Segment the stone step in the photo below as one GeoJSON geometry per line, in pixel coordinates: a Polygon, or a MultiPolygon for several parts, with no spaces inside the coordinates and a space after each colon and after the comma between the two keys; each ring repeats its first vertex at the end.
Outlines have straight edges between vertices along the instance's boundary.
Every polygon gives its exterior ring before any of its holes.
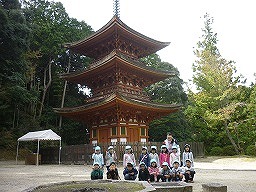
{"type": "Polygon", "coordinates": [[[227,192],[227,186],[224,185],[219,183],[208,183],[206,184],[202,184],[203,192],[227,192]]]}

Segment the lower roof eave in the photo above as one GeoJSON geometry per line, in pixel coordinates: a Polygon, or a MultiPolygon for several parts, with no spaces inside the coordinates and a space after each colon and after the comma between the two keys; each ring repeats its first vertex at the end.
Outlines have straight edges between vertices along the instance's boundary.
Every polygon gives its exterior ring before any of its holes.
{"type": "Polygon", "coordinates": [[[163,104],[144,101],[132,98],[125,96],[120,93],[113,93],[113,94],[106,97],[104,97],[100,100],[95,102],[86,104],[82,106],[70,108],[54,108],[54,111],[60,115],[80,121],[86,122],[86,119],[91,119],[95,115],[101,115],[100,112],[117,109],[116,110],[121,107],[124,108],[129,109],[129,108],[133,110],[135,109],[144,113],[147,112],[148,114],[152,114],[152,116],[165,116],[171,113],[177,112],[181,107],[181,105],[177,104],[163,104]]]}

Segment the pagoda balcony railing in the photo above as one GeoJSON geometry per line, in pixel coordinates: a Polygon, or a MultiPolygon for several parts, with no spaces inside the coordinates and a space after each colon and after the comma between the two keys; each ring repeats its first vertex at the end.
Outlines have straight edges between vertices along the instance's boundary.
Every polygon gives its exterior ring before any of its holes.
{"type": "MultiPolygon", "coordinates": [[[[103,100],[101,99],[108,98],[111,94],[112,96],[113,92],[111,93],[103,94],[93,95],[93,96],[88,98],[86,101],[89,102],[94,102],[98,100],[103,100]]],[[[127,92],[122,92],[121,94],[126,97],[127,97],[143,101],[150,101],[150,100],[149,96],[140,96],[132,94],[126,93],[127,92]]]]}
{"type": "Polygon", "coordinates": [[[112,51],[111,53],[98,59],[93,61],[90,65],[90,69],[91,68],[95,67],[99,65],[103,62],[108,60],[116,54],[116,51],[112,51]]]}
{"type": "Polygon", "coordinates": [[[114,56],[117,55],[123,59],[128,60],[132,62],[134,62],[138,65],[142,67],[144,67],[148,68],[145,63],[142,62],[137,59],[139,58],[133,57],[135,56],[121,50],[115,49],[108,54],[93,61],[90,65],[91,68],[95,67],[108,60],[114,56]]]}

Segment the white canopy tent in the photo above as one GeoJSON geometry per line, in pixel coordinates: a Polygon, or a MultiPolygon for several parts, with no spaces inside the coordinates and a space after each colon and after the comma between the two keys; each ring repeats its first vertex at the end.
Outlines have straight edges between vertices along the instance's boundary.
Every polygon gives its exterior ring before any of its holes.
{"type": "Polygon", "coordinates": [[[37,166],[39,163],[38,157],[39,155],[39,151],[40,141],[43,140],[59,140],[59,164],[60,164],[61,146],[61,137],[54,132],[50,129],[49,130],[45,130],[41,131],[30,132],[21,137],[17,140],[18,142],[17,146],[16,163],[17,165],[18,158],[19,142],[22,141],[37,141],[38,145],[37,150],[37,166]]]}

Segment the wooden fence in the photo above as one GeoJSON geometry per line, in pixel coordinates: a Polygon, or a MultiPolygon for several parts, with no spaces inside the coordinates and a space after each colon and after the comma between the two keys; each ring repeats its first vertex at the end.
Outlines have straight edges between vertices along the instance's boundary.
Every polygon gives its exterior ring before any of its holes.
{"type": "MultiPolygon", "coordinates": [[[[62,164],[91,164],[92,162],[91,156],[94,151],[94,147],[96,147],[91,144],[86,144],[82,145],[76,145],[66,146],[62,147],[61,152],[61,160],[62,164]]],[[[141,152],[142,147],[147,146],[149,150],[151,146],[157,146],[157,151],[159,154],[162,143],[163,142],[152,142],[144,143],[137,142],[133,143],[127,143],[125,144],[121,143],[117,143],[113,145],[117,155],[118,161],[118,162],[122,162],[123,155],[125,151],[125,146],[129,144],[132,148],[135,155],[135,158],[138,159],[141,152]]],[[[56,147],[52,147],[50,148],[46,148],[40,149],[40,152],[43,164],[56,163],[58,163],[58,150],[60,150],[56,147]]],[[[204,143],[202,142],[179,142],[181,153],[183,152],[184,145],[187,143],[191,145],[191,148],[195,157],[203,157],[204,155],[204,143]]],[[[111,144],[105,143],[103,144],[99,144],[99,145],[104,156],[107,149],[111,144]]]]}

